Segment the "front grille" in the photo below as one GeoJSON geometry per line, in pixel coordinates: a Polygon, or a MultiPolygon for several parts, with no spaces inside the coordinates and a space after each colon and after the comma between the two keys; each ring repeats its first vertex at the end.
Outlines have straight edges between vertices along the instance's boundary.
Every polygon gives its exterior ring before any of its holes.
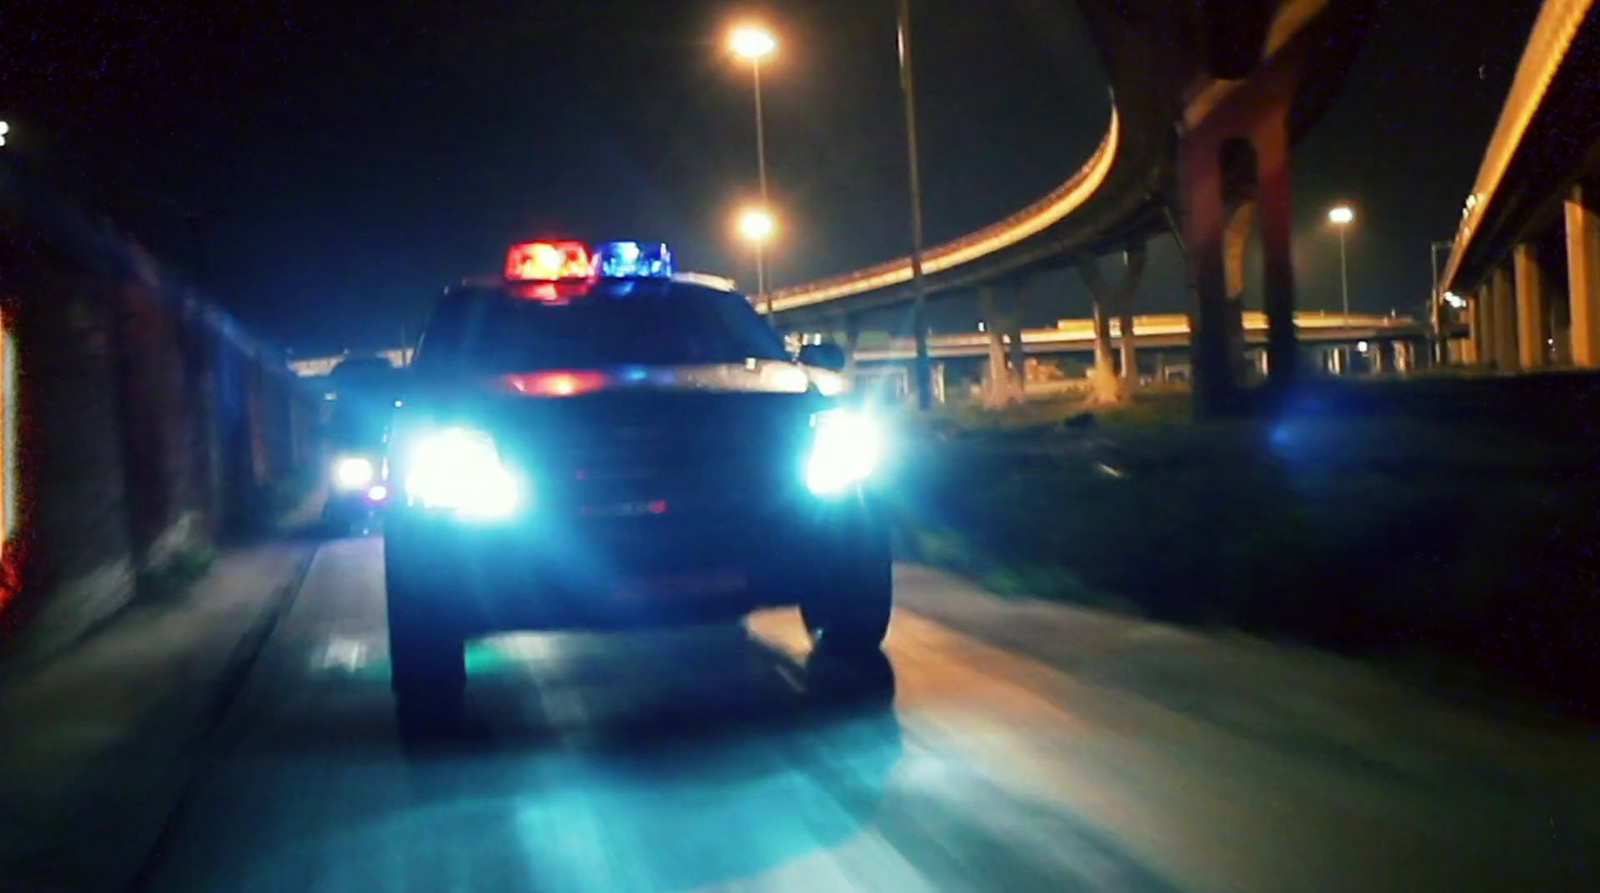
{"type": "Polygon", "coordinates": [[[770,439],[760,442],[709,431],[676,432],[636,427],[621,427],[594,431],[527,450],[528,469],[545,507],[582,515],[658,514],[651,505],[665,502],[665,512],[719,512],[753,509],[780,497],[790,479],[797,480],[791,448],[770,439]]]}

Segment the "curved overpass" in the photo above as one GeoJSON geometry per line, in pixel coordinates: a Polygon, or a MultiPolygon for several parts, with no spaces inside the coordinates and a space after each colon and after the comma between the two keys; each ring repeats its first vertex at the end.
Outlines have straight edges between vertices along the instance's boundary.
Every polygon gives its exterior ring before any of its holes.
{"type": "MultiPolygon", "coordinates": [[[[1019,212],[967,235],[924,250],[924,283],[930,295],[1064,263],[1077,252],[1103,252],[1168,230],[1175,201],[1175,156],[1179,134],[1224,109],[1231,95],[1248,81],[1214,78],[1210,72],[1229,67],[1220,57],[1241,27],[1246,45],[1259,47],[1257,73],[1282,64],[1300,67],[1292,114],[1292,139],[1307,132],[1332,100],[1357,44],[1371,0],[1265,0],[1261,6],[1270,10],[1258,24],[1259,40],[1251,39],[1249,22],[1239,23],[1237,9],[1219,14],[1200,0],[1078,0],[1112,86],[1113,105],[1103,137],[1087,162],[1059,187],[1019,212]]],[[[810,318],[894,304],[910,299],[911,263],[908,257],[772,292],[772,310],[799,324],[810,318]]]]}

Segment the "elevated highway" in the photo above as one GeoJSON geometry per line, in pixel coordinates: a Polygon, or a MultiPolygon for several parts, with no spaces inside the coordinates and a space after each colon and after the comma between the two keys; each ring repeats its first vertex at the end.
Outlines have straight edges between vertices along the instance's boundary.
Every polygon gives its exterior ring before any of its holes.
{"type": "MultiPolygon", "coordinates": [[[[1187,138],[1211,129],[1248,130],[1256,117],[1279,115],[1291,144],[1309,132],[1333,98],[1356,47],[1372,4],[1367,0],[1291,0],[1221,4],[1185,0],[1079,0],[1081,10],[1110,82],[1114,105],[1098,147],[1075,173],[1050,193],[1011,216],[962,237],[927,249],[924,254],[925,287],[930,294],[945,293],[1072,262],[1076,256],[1111,252],[1181,226],[1185,204],[1180,160],[1186,140],[1204,152],[1216,148],[1187,138]]],[[[802,326],[815,319],[900,303],[912,298],[910,256],[773,292],[771,305],[780,325],[802,326]]]]}
{"type": "Polygon", "coordinates": [[[1436,302],[1440,314],[1447,313],[1443,295],[1451,292],[1467,300],[1463,315],[1472,330],[1456,359],[1505,371],[1533,370],[1552,365],[1600,368],[1600,114],[1600,78],[1595,75],[1600,56],[1600,5],[1593,0],[1545,0],[1462,213],[1436,302]]]}

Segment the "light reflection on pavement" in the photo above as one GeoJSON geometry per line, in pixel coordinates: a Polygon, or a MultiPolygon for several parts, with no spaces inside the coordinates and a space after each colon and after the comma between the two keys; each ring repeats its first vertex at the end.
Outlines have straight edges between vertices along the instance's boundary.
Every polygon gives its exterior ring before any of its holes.
{"type": "MultiPolygon", "coordinates": [[[[142,889],[150,891],[612,891],[733,889],[817,891],[1274,890],[1572,889],[1596,825],[1593,751],[1453,717],[1482,737],[1453,767],[1510,746],[1525,749],[1534,768],[1478,784],[1394,757],[1411,751],[1352,736],[1361,723],[1333,724],[1326,747],[1304,747],[1312,732],[1255,734],[1274,714],[1222,723],[1189,705],[1164,703],[1147,670],[1158,655],[1219,663],[1188,635],[1025,603],[1005,604],[923,570],[900,575],[902,602],[883,664],[858,668],[814,659],[791,611],[757,615],[745,629],[699,629],[651,635],[500,637],[472,648],[469,723],[458,740],[408,747],[396,736],[387,685],[380,541],[360,538],[327,545],[223,727],[218,753],[195,782],[142,889]],[[994,627],[1024,628],[1040,641],[995,645],[994,627]],[[1330,759],[1349,750],[1365,759],[1330,759]]],[[[1326,692],[1306,682],[1307,698],[1365,697],[1362,680],[1326,692]]],[[[1278,661],[1285,682],[1321,672],[1248,651],[1251,660],[1278,661]]],[[[1219,698],[1231,704],[1272,681],[1256,679],[1219,698]]]]}

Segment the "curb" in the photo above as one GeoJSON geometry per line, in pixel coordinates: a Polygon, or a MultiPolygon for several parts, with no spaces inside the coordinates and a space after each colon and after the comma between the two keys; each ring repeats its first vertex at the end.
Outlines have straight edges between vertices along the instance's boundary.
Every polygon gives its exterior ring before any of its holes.
{"type": "Polygon", "coordinates": [[[317,545],[311,548],[298,563],[290,577],[268,597],[267,606],[235,647],[218,674],[210,701],[202,714],[196,717],[195,731],[184,740],[178,752],[191,763],[144,851],[144,857],[126,878],[107,888],[133,893],[146,890],[154,878],[170,839],[180,825],[180,820],[189,810],[222,740],[223,720],[234,705],[283,618],[290,613],[321,550],[317,545]]]}

